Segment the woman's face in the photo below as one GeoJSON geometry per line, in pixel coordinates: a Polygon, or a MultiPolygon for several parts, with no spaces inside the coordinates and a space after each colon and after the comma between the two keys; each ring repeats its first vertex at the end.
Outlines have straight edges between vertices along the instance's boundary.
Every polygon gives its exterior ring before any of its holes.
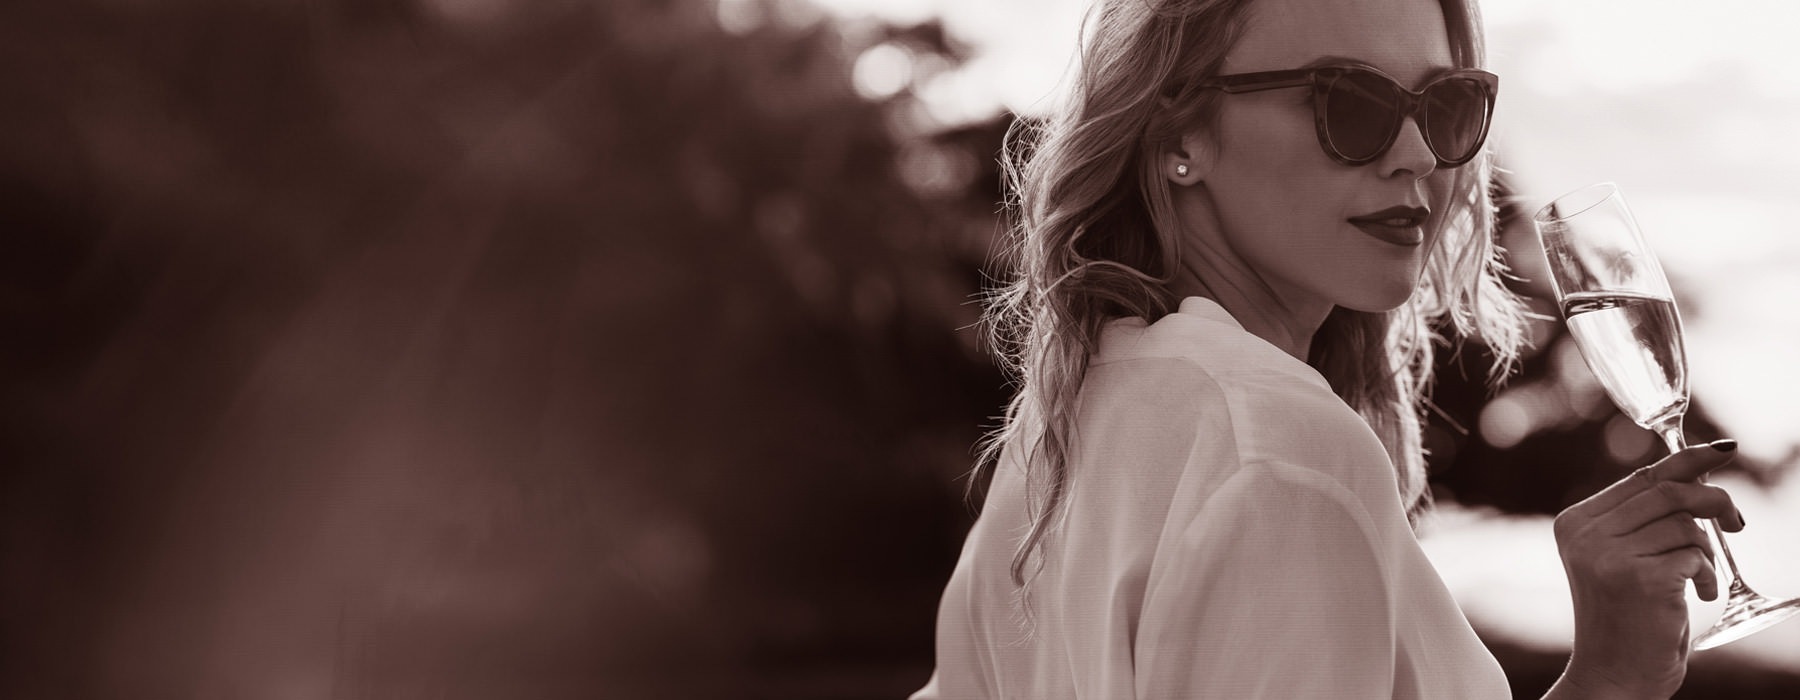
{"type": "MultiPolygon", "coordinates": [[[[1321,303],[1365,311],[1386,311],[1406,302],[1417,283],[1426,257],[1437,242],[1436,227],[1449,205],[1453,171],[1438,170],[1414,120],[1408,118],[1390,151],[1362,167],[1339,164],[1323,151],[1316,138],[1310,89],[1294,88],[1223,95],[1218,119],[1204,138],[1213,158],[1203,177],[1219,227],[1209,248],[1223,247],[1237,260],[1232,264],[1255,276],[1291,308],[1318,308],[1321,303]],[[1430,209],[1426,221],[1371,225],[1365,217],[1397,206],[1430,209]]],[[[1251,8],[1247,29],[1227,56],[1221,74],[1302,68],[1320,61],[1366,64],[1386,73],[1410,89],[1417,89],[1434,71],[1454,67],[1439,0],[1262,0],[1251,8]]]]}

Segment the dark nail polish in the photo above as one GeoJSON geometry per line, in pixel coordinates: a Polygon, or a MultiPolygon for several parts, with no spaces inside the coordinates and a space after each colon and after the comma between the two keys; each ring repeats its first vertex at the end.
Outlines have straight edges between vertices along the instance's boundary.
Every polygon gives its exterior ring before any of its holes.
{"type": "Polygon", "coordinates": [[[1737,440],[1727,438],[1714,441],[1708,445],[1714,449],[1721,452],[1731,452],[1737,449],[1737,440]]]}

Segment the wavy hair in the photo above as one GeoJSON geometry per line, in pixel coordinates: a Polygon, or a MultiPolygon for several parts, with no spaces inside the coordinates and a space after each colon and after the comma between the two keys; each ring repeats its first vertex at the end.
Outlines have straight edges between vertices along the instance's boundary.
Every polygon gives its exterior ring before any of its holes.
{"type": "MultiPolygon", "coordinates": [[[[1057,525],[1068,489],[1077,397],[1103,326],[1118,318],[1160,319],[1178,304],[1169,288],[1179,252],[1170,185],[1159,173],[1160,155],[1179,143],[1183,131],[1216,118],[1219,94],[1196,87],[1217,71],[1245,25],[1250,0],[1102,0],[1086,20],[1079,68],[1065,102],[1049,120],[1014,123],[1000,156],[1008,190],[1010,280],[988,293],[984,321],[996,356],[1018,386],[1000,424],[983,440],[978,461],[980,476],[991,475],[1008,443],[1022,447],[1031,525],[1017,546],[1009,570],[1022,595],[1041,564],[1040,547],[1057,525]]],[[[1435,345],[1445,342],[1434,329],[1448,325],[1460,337],[1481,337],[1496,359],[1489,380],[1501,379],[1514,363],[1523,340],[1523,305],[1503,284],[1505,271],[1494,236],[1490,156],[1485,153],[1456,171],[1451,210],[1440,219],[1439,244],[1429,255],[1419,287],[1404,305],[1384,313],[1334,309],[1314,336],[1308,361],[1371,427],[1390,455],[1410,519],[1428,506],[1420,419],[1430,385],[1435,345]]],[[[1474,0],[1440,0],[1456,66],[1483,67],[1482,24],[1474,0]]]]}

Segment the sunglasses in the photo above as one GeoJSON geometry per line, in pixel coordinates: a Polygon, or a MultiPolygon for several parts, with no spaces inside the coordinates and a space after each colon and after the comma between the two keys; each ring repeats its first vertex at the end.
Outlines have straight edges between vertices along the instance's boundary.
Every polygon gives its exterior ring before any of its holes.
{"type": "Polygon", "coordinates": [[[1410,90],[1391,77],[1373,68],[1350,65],[1339,65],[1217,76],[1199,86],[1234,94],[1295,87],[1311,87],[1317,136],[1322,149],[1336,161],[1353,166],[1365,165],[1383,156],[1396,140],[1406,118],[1413,116],[1439,168],[1458,167],[1476,156],[1486,138],[1497,93],[1498,76],[1481,70],[1457,69],[1435,77],[1418,91],[1410,90]]]}

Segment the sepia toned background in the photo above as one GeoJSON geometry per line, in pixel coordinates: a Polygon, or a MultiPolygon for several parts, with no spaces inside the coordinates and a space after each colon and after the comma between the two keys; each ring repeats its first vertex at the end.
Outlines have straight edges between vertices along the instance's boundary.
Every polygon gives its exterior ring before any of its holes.
{"type": "MultiPolygon", "coordinates": [[[[1009,394],[975,327],[1002,228],[995,154],[1012,119],[1039,117],[1075,46],[1081,2],[850,0],[165,0],[31,0],[0,5],[0,373],[0,698],[872,698],[904,696],[929,676],[936,597],[977,508],[965,496],[973,445],[1009,394]]],[[[1621,182],[1670,268],[1690,331],[1696,403],[1689,438],[1739,437],[1745,456],[1721,479],[1743,503],[1750,529],[1733,540],[1751,582],[1775,595],[1800,595],[1794,347],[1800,340],[1791,203],[1800,197],[1800,146],[1787,141],[1800,105],[1800,82],[1779,69],[1798,23],[1773,2],[1639,3],[1489,2],[1495,69],[1505,77],[1495,136],[1513,197],[1505,237],[1524,292],[1540,294],[1524,215],[1557,193],[1603,178],[1621,182]]],[[[1446,353],[1428,440],[1439,507],[1422,541],[1524,697],[1537,697],[1566,659],[1569,610],[1547,517],[1657,455],[1654,439],[1615,414],[1555,322],[1542,322],[1523,372],[1495,391],[1486,387],[1479,343],[1446,353]]],[[[1695,658],[1684,698],[1787,698],[1800,691],[1800,623],[1695,658]]]]}

